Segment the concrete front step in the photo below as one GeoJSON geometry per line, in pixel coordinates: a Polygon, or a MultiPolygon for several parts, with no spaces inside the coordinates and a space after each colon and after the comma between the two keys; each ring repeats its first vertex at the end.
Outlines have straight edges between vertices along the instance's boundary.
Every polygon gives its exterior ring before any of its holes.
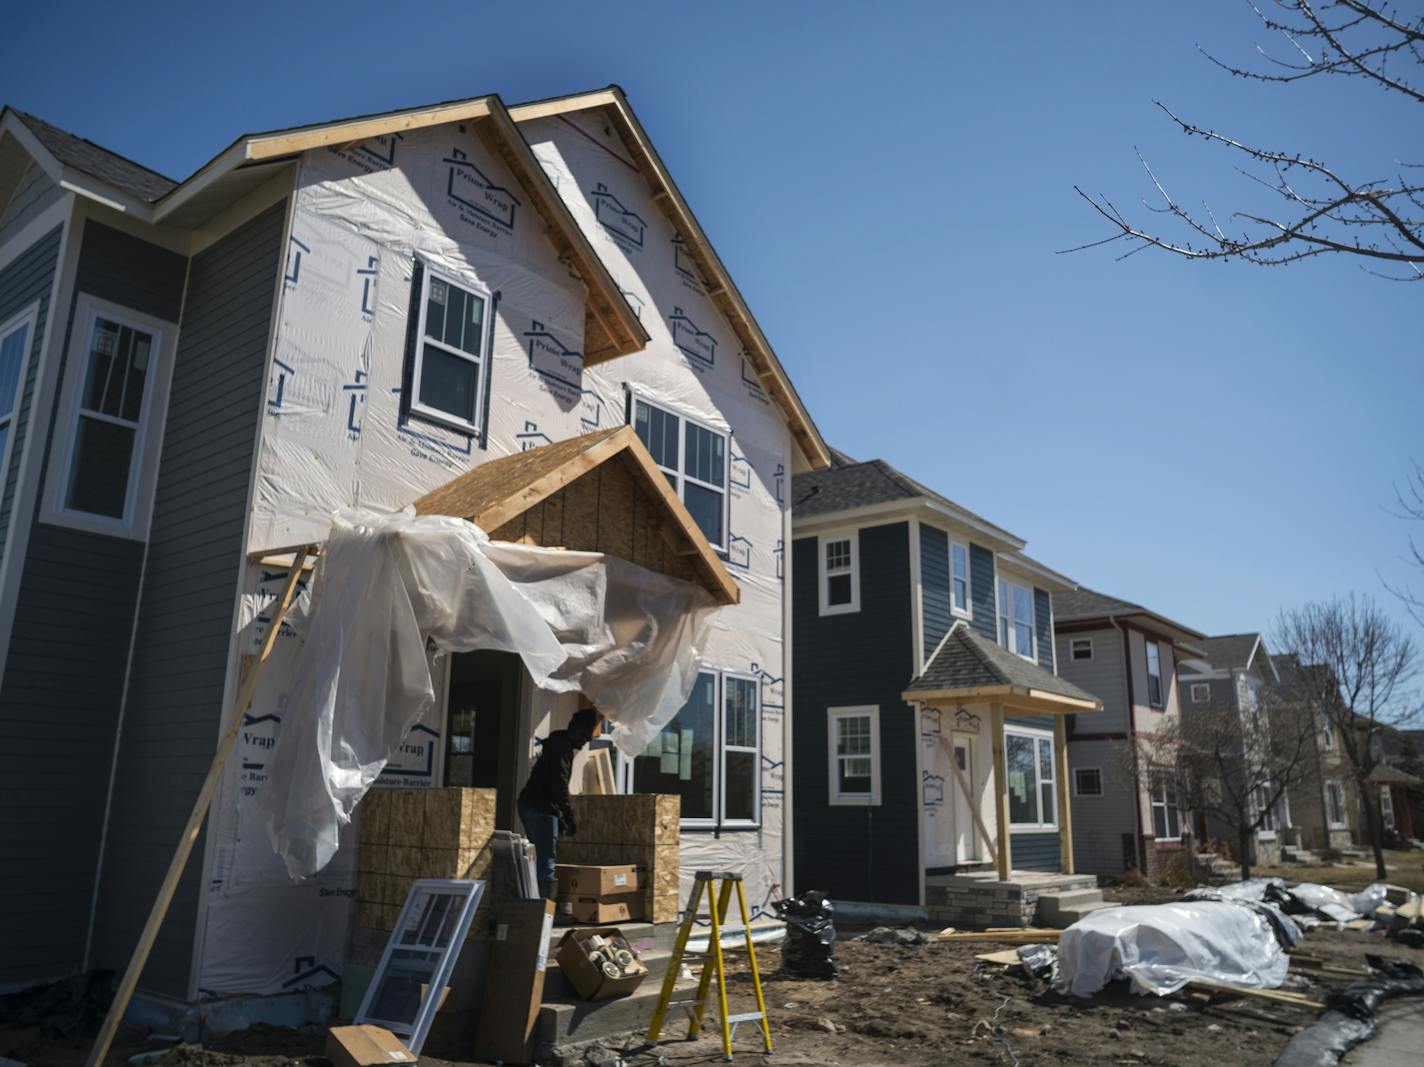
{"type": "MultiPolygon", "coordinates": [[[[645,1033],[650,1022],[661,990],[662,979],[654,980],[650,977],[632,995],[608,1000],[592,1002],[574,998],[552,999],[546,994],[535,1028],[536,1050],[558,1045],[589,1042],[632,1033],[645,1033]]],[[[686,1032],[686,1013],[679,1007],[669,1011],[664,1035],[680,1035],[686,1032]]],[[[673,1000],[694,996],[698,982],[694,979],[677,983],[673,1000]]]]}
{"type": "Polygon", "coordinates": [[[1064,928],[1095,911],[1116,905],[1103,899],[1101,889],[1083,889],[1041,894],[1035,919],[1040,925],[1058,928],[1064,928]]]}

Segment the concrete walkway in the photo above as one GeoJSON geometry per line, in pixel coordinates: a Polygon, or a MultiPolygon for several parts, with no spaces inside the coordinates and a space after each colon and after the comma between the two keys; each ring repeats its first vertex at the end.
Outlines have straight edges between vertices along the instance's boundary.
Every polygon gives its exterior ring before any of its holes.
{"type": "Polygon", "coordinates": [[[1417,1067],[1424,1059],[1424,998],[1410,997],[1387,1001],[1381,1006],[1376,1018],[1378,1031],[1375,1037],[1351,1050],[1341,1061],[1343,1067],[1417,1067]]]}

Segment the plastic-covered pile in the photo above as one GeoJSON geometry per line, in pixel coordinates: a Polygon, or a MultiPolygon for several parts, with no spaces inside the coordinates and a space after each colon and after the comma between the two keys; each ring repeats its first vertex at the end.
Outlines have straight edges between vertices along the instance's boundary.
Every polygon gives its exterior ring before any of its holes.
{"type": "Polygon", "coordinates": [[[435,709],[432,655],[483,649],[518,653],[536,685],[549,691],[584,693],[620,727],[612,735],[624,751],[635,755],[686,702],[700,667],[703,647],[715,605],[702,588],[612,556],[493,542],[477,526],[457,518],[347,509],[336,514],[308,595],[291,624],[305,635],[268,779],[257,797],[274,847],[294,878],[318,873],[338,850],[338,831],[413,726],[435,709]]]}
{"type": "Polygon", "coordinates": [[[782,950],[782,965],[785,972],[794,976],[822,980],[836,979],[838,973],[833,957],[833,943],[836,937],[834,925],[834,906],[822,892],[811,890],[797,897],[772,902],[778,917],[786,923],[787,935],[782,950]]]}
{"type": "Polygon", "coordinates": [[[1384,883],[1376,883],[1355,894],[1346,894],[1327,886],[1313,883],[1301,883],[1288,887],[1282,878],[1256,878],[1217,887],[1202,887],[1187,894],[1187,900],[1220,900],[1240,902],[1260,902],[1277,906],[1290,915],[1305,915],[1316,914],[1338,922],[1346,922],[1371,914],[1386,901],[1388,889],[1384,883]]]}
{"type": "Polygon", "coordinates": [[[1108,981],[1123,977],[1131,979],[1135,992],[1172,993],[1196,978],[1256,988],[1277,988],[1285,979],[1289,962],[1285,949],[1301,936],[1299,929],[1282,914],[1277,922],[1270,905],[1194,900],[1160,905],[1146,905],[1103,909],[1086,916],[1062,932],[1058,945],[1059,991],[1086,997],[1100,991],[1108,981]]]}

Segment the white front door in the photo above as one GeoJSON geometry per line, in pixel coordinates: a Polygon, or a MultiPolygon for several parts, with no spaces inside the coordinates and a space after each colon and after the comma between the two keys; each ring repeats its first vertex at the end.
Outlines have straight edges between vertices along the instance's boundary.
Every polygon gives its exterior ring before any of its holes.
{"type": "MultiPolygon", "coordinates": [[[[978,859],[978,839],[969,800],[965,798],[963,791],[956,782],[953,794],[954,798],[956,852],[957,862],[969,862],[978,859]]],[[[977,780],[974,771],[973,748],[973,738],[955,734],[953,741],[954,759],[970,790],[971,796],[978,796],[977,780]]]]}

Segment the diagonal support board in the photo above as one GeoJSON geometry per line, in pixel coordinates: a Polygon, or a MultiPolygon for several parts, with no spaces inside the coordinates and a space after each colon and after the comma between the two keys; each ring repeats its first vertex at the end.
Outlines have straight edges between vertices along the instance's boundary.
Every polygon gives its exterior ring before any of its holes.
{"type": "Polygon", "coordinates": [[[952,745],[948,738],[941,734],[940,741],[947,751],[949,763],[970,811],[977,829],[987,849],[990,862],[997,863],[997,855],[993,840],[987,829],[978,806],[974,800],[970,787],[955,757],[952,745]]]}
{"type": "Polygon", "coordinates": [[[98,1067],[106,1057],[154,944],[208,811],[225,764],[235,745],[245,713],[253,698],[265,664],[274,646],[283,621],[293,601],[311,545],[298,549],[285,586],[277,602],[256,663],[238,694],[227,730],[220,741],[210,767],[144,928],[85,1066],[98,1067]]]}

